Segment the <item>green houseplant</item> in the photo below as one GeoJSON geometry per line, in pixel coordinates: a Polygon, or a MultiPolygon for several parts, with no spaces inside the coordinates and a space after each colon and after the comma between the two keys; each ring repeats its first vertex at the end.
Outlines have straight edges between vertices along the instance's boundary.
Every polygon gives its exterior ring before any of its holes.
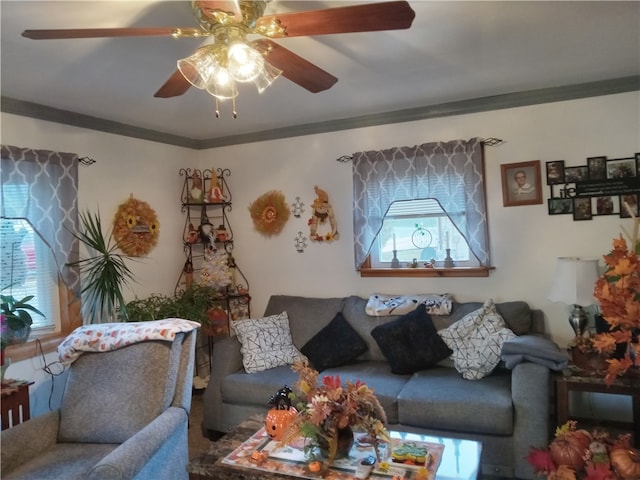
{"type": "Polygon", "coordinates": [[[103,234],[100,213],[81,212],[79,216],[80,224],[80,231],[72,233],[87,249],[90,256],[70,264],[79,268],[82,276],[82,314],[85,323],[99,323],[113,321],[117,316],[117,309],[126,319],[126,304],[122,291],[125,286],[133,279],[133,274],[125,262],[132,256],[116,253],[117,246],[112,237],[111,232],[103,234]]]}
{"type": "Polygon", "coordinates": [[[2,348],[13,343],[24,343],[27,339],[30,333],[33,320],[31,312],[35,313],[44,317],[43,313],[35,307],[29,303],[34,297],[32,294],[19,300],[10,295],[0,295],[0,309],[2,317],[2,348]]]}
{"type": "Polygon", "coordinates": [[[202,285],[193,285],[185,290],[170,296],[155,294],[143,299],[136,299],[126,304],[126,317],[122,316],[124,320],[133,322],[154,320],[173,317],[182,318],[198,322],[206,328],[218,326],[217,321],[223,320],[226,324],[227,312],[217,304],[221,298],[220,291],[213,287],[202,285]]]}

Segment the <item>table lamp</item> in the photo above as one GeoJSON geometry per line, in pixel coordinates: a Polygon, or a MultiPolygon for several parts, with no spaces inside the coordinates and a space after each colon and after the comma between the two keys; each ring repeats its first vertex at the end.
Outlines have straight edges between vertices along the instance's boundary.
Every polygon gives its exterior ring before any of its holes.
{"type": "Polygon", "coordinates": [[[577,336],[581,336],[585,330],[588,319],[583,307],[594,304],[595,300],[593,293],[595,284],[599,277],[597,259],[587,259],[576,257],[558,257],[553,283],[548,297],[550,301],[574,305],[569,317],[569,323],[577,336]]]}

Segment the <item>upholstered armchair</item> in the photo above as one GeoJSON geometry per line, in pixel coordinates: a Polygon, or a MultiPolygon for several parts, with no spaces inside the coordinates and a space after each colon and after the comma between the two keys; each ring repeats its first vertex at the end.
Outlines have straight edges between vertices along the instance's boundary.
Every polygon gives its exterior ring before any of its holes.
{"type": "Polygon", "coordinates": [[[144,334],[132,344],[121,339],[107,347],[101,346],[97,339],[117,335],[102,331],[96,338],[96,330],[104,326],[80,327],[84,332],[63,343],[59,352],[63,363],[71,361],[60,408],[1,432],[1,466],[3,479],[57,480],[62,479],[164,479],[171,480],[188,479],[186,468],[188,460],[188,415],[190,410],[196,334],[193,322],[178,320],[181,326],[172,332],[163,327],[168,321],[158,327],[154,321],[135,324],[104,324],[126,326],[121,328],[155,329],[162,337],[144,334]],[[145,338],[167,338],[151,340],[145,338]]]}

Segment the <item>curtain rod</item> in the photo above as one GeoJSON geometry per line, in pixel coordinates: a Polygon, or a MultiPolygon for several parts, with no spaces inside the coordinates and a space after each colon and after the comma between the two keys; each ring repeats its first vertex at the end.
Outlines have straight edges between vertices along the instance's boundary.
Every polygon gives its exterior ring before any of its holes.
{"type": "MultiPolygon", "coordinates": [[[[505,141],[496,137],[489,137],[480,141],[485,145],[491,147],[500,145],[506,142],[505,141]]],[[[353,155],[343,155],[335,160],[342,163],[346,163],[353,160],[353,155]]]]}

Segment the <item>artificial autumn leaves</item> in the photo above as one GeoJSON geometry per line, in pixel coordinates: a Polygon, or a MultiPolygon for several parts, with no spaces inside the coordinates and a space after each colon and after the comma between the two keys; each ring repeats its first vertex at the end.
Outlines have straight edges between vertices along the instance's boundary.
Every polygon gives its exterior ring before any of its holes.
{"type": "MultiPolygon", "coordinates": [[[[639,339],[633,337],[634,330],[640,329],[640,243],[637,239],[637,225],[638,219],[634,219],[635,223],[634,233],[630,240],[635,246],[635,250],[629,250],[626,240],[622,236],[613,240],[613,250],[603,257],[607,268],[605,272],[596,283],[593,295],[598,299],[602,315],[610,326],[610,332],[596,335],[592,340],[593,346],[601,353],[610,353],[614,351],[617,344],[626,343],[630,345],[639,339]]],[[[616,377],[624,373],[634,365],[634,360],[628,352],[622,359],[607,359],[608,367],[605,381],[610,384],[616,377]]],[[[635,365],[640,365],[640,352],[635,351],[635,365]]]]}

